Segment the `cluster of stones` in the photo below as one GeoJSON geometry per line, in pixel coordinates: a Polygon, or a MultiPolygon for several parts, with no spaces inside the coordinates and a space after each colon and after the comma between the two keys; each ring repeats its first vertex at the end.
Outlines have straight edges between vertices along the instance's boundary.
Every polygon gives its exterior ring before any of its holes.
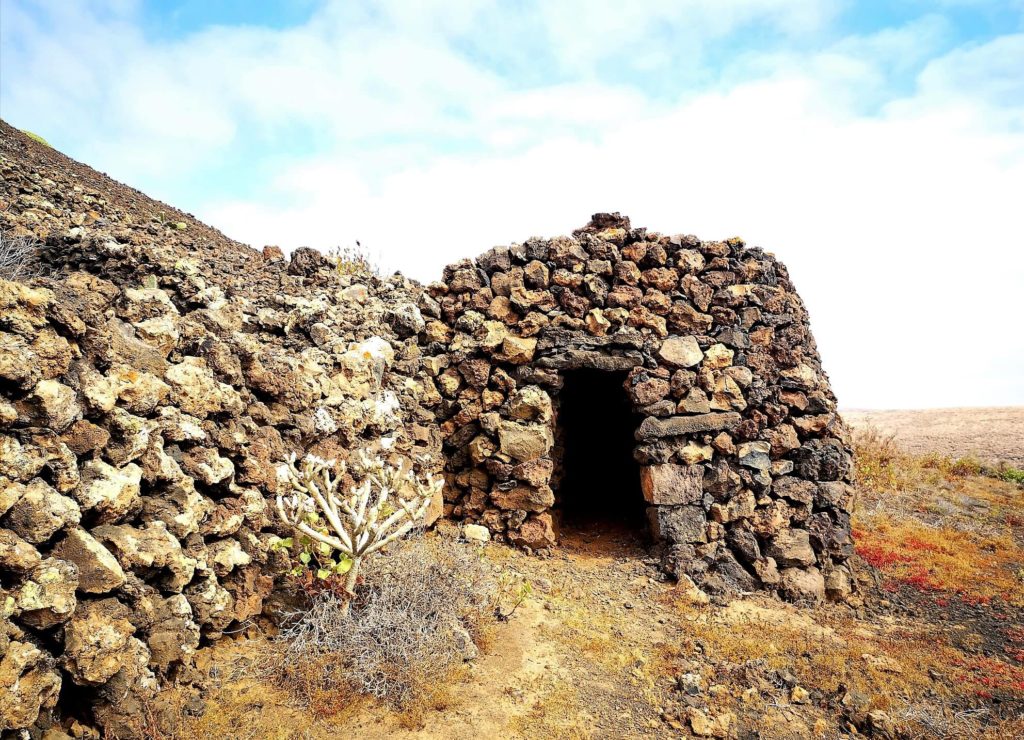
{"type": "MultiPolygon", "coordinates": [[[[281,532],[270,504],[278,486],[277,466],[293,451],[343,459],[354,448],[409,457],[427,472],[440,470],[440,439],[429,407],[440,400],[422,366],[417,335],[423,328],[415,287],[402,278],[343,275],[320,253],[299,249],[287,263],[277,249],[247,252],[248,291],[217,280],[217,272],[164,230],[75,226],[73,221],[47,241],[58,276],[21,283],[0,280],[0,731],[27,727],[56,702],[63,683],[77,686],[75,707],[92,704],[92,720],[117,737],[137,734],[142,705],[166,678],[190,682],[192,656],[200,644],[259,616],[289,555],[270,546],[281,532]]],[[[4,161],[8,219],[19,219],[19,209],[55,203],[69,186],[50,185],[4,161]]]]}
{"type": "Polygon", "coordinates": [[[852,578],[844,562],[852,553],[849,516],[851,458],[847,436],[808,328],[808,316],[782,265],[758,248],[746,248],[740,240],[705,242],[691,236],[664,236],[633,227],[617,214],[600,214],[570,238],[533,239],[448,266],[441,282],[430,285],[424,340],[428,367],[444,399],[439,408],[447,464],[446,513],[482,525],[496,536],[527,548],[542,549],[555,544],[560,460],[559,393],[566,371],[585,368],[625,373],[624,391],[643,420],[635,432],[641,483],[653,534],[664,546],[666,567],[712,591],[769,589],[795,600],[840,596],[849,592],[852,578]]]}

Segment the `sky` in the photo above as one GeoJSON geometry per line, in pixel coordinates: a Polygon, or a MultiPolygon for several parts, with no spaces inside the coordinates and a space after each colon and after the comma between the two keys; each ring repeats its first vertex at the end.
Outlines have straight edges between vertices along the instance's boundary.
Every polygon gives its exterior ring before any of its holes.
{"type": "Polygon", "coordinates": [[[719,239],[738,236],[779,256],[808,307],[825,369],[846,409],[1024,405],[1024,0],[637,0],[627,3],[596,0],[292,1],[0,0],[0,117],[42,136],[63,152],[252,244],[328,249],[360,241],[382,265],[425,281],[436,279],[445,264],[501,244],[568,233],[598,211],[620,211],[649,230],[719,239]]]}

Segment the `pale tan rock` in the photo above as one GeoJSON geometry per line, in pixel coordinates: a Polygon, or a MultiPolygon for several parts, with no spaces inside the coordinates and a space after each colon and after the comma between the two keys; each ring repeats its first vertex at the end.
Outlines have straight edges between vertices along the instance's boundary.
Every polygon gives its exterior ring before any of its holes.
{"type": "Polygon", "coordinates": [[[537,386],[530,385],[519,389],[508,399],[508,412],[510,417],[521,421],[536,422],[549,422],[552,416],[552,405],[550,396],[543,390],[537,386]]]}
{"type": "Polygon", "coordinates": [[[719,343],[713,345],[706,350],[703,365],[704,367],[712,369],[723,369],[732,365],[734,357],[734,352],[723,344],[719,343]]]}
{"type": "Polygon", "coordinates": [[[172,536],[163,522],[154,521],[141,528],[124,525],[100,525],[92,531],[93,536],[108,548],[125,570],[159,570],[164,571],[155,581],[168,591],[179,592],[191,581],[196,567],[196,560],[183,552],[178,539],[172,536]]]}
{"type": "Polygon", "coordinates": [[[109,380],[117,395],[119,401],[131,413],[144,415],[152,413],[157,406],[161,404],[170,392],[170,388],[164,381],[150,373],[136,370],[127,365],[117,364],[110,369],[108,376],[109,380]]]}
{"type": "Polygon", "coordinates": [[[130,463],[122,468],[117,468],[99,459],[88,460],[83,466],[81,484],[72,494],[84,510],[94,512],[99,523],[114,523],[123,518],[139,501],[142,472],[138,465],[130,463]]]}
{"type": "Polygon", "coordinates": [[[252,562],[251,556],[243,550],[240,543],[234,539],[226,539],[213,542],[208,545],[208,562],[213,568],[215,573],[222,578],[237,567],[247,565],[252,562]]]}
{"type": "Polygon", "coordinates": [[[512,336],[507,336],[502,343],[502,350],[500,354],[496,355],[496,359],[515,365],[520,365],[525,364],[531,361],[536,350],[537,342],[536,338],[523,338],[512,336]]]}
{"type": "Polygon", "coordinates": [[[130,637],[135,633],[131,610],[113,597],[99,600],[83,602],[73,617],[65,626],[64,654],[61,662],[77,685],[99,685],[106,682],[125,666],[125,662],[132,657],[127,649],[130,637]]]}
{"type": "Polygon", "coordinates": [[[166,370],[164,377],[171,387],[170,399],[182,412],[203,419],[210,414],[226,412],[237,413],[241,411],[242,404],[237,392],[231,386],[218,382],[204,359],[196,357],[184,357],[180,363],[171,366],[166,370]]]}
{"type": "Polygon", "coordinates": [[[803,601],[813,603],[819,603],[824,600],[825,592],[825,586],[824,579],[819,570],[815,568],[784,568],[780,574],[780,589],[784,596],[792,601],[803,601]]]}
{"type": "Polygon", "coordinates": [[[19,619],[24,623],[36,629],[49,629],[58,625],[70,618],[77,605],[75,593],[78,583],[78,568],[72,563],[54,558],[47,558],[41,562],[27,574],[16,594],[16,608],[20,612],[19,619]]]}
{"type": "Polygon", "coordinates": [[[73,527],[81,521],[81,510],[74,500],[60,494],[38,477],[27,484],[16,484],[6,489],[5,496],[9,495],[12,488],[18,499],[9,509],[5,519],[5,526],[30,543],[37,544],[45,542],[62,529],[73,527]]]}
{"type": "Polygon", "coordinates": [[[500,451],[513,459],[521,462],[531,460],[546,455],[550,450],[553,444],[553,439],[550,427],[546,424],[521,424],[511,421],[502,420],[499,425],[498,434],[500,451]]]}
{"type": "Polygon", "coordinates": [[[43,560],[38,550],[11,530],[0,529],[0,569],[5,569],[14,573],[23,574],[35,568],[43,560]]]}
{"type": "Polygon", "coordinates": [[[669,337],[662,344],[658,352],[659,359],[673,367],[689,368],[697,365],[704,359],[704,354],[695,338],[691,336],[683,336],[679,337],[669,337]]]}
{"type": "Polygon", "coordinates": [[[0,730],[7,731],[28,727],[35,723],[41,709],[52,708],[58,699],[62,683],[60,672],[55,669],[52,656],[29,642],[11,641],[0,657],[0,730]]]}
{"type": "Polygon", "coordinates": [[[229,480],[234,476],[235,470],[233,463],[228,459],[219,455],[216,449],[207,447],[195,447],[188,451],[182,458],[182,464],[184,471],[203,484],[210,486],[216,485],[229,480]]]}
{"type": "Polygon", "coordinates": [[[40,381],[26,398],[16,404],[19,414],[19,421],[27,425],[44,426],[59,432],[63,431],[82,416],[82,407],[78,404],[75,390],[55,380],[48,379],[40,381]]]}
{"type": "Polygon", "coordinates": [[[704,444],[700,444],[690,441],[681,449],[677,453],[680,460],[687,465],[695,465],[701,462],[710,461],[713,457],[714,451],[710,445],[704,444]]]}
{"type": "Polygon", "coordinates": [[[0,434],[0,475],[15,481],[28,481],[37,475],[46,465],[46,455],[40,448],[30,445],[23,445],[16,437],[0,434]]]}

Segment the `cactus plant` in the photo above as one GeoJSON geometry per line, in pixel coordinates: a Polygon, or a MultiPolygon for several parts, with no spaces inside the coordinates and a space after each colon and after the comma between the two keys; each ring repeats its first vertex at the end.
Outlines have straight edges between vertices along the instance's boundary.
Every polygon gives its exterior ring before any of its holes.
{"type": "Polygon", "coordinates": [[[444,481],[429,474],[420,478],[404,458],[397,466],[387,463],[380,457],[361,450],[354,458],[353,472],[360,482],[347,492],[341,489],[348,468],[347,464],[308,455],[299,462],[294,454],[278,468],[278,477],[287,488],[276,496],[277,510],[282,520],[301,534],[340,553],[337,571],[346,573],[344,611],[348,610],[363,560],[408,532],[422,520],[433,497],[439,495],[444,481]]]}

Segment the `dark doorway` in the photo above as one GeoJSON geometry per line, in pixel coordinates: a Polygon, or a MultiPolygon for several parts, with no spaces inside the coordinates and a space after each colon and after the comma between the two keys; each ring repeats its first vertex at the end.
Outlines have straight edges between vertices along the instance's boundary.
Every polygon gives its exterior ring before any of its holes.
{"type": "Polygon", "coordinates": [[[563,515],[563,523],[569,527],[613,526],[646,531],[645,505],[640,487],[639,468],[633,457],[635,442],[634,433],[642,418],[634,412],[623,386],[625,374],[593,370],[578,370],[565,373],[563,387],[559,395],[558,424],[563,451],[561,480],[557,500],[563,515]]]}

